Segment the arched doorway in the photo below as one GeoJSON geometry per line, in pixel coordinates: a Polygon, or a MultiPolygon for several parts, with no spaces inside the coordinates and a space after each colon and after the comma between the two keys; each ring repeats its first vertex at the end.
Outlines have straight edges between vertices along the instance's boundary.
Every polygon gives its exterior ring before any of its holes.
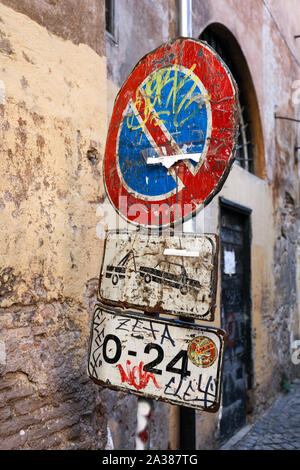
{"type": "Polygon", "coordinates": [[[239,91],[239,120],[240,128],[238,145],[236,158],[236,162],[248,171],[263,179],[265,176],[265,165],[263,139],[262,128],[257,98],[255,90],[248,65],[244,55],[237,41],[231,32],[223,25],[219,23],[212,23],[204,29],[199,38],[212,46],[221,57],[229,68],[233,75],[238,85],[239,91]]]}

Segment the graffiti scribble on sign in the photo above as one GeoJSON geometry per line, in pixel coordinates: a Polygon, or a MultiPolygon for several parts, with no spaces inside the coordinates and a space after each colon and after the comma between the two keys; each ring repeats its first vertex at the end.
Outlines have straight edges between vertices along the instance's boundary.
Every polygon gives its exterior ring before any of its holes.
{"type": "Polygon", "coordinates": [[[194,102],[203,101],[203,104],[210,99],[210,96],[202,96],[197,89],[198,83],[193,73],[196,67],[196,63],[191,66],[186,72],[182,72],[176,62],[173,67],[162,68],[155,72],[148,80],[145,85],[143,82],[137,89],[134,106],[143,118],[137,125],[133,125],[134,113],[127,116],[127,122],[128,128],[136,130],[144,127],[148,121],[153,121],[154,125],[158,125],[166,122],[166,118],[172,114],[173,124],[177,127],[181,127],[187,119],[191,119],[196,112],[197,108],[183,117],[178,121],[180,111],[185,110],[194,102]],[[166,103],[162,99],[162,95],[166,93],[166,103]],[[169,102],[172,106],[167,110],[169,102]]]}
{"type": "Polygon", "coordinates": [[[121,376],[122,383],[126,382],[130,385],[135,387],[137,391],[144,389],[148,384],[151,378],[156,388],[161,389],[161,387],[159,386],[153,373],[150,373],[146,371],[143,371],[143,367],[144,363],[140,362],[139,366],[134,366],[130,370],[131,362],[127,359],[126,366],[126,373],[123,368],[119,363],[118,366],[121,376]],[[138,376],[138,381],[136,380],[138,376]]]}
{"type": "Polygon", "coordinates": [[[200,336],[195,338],[189,343],[188,350],[188,355],[191,360],[196,366],[200,366],[205,368],[211,366],[215,361],[217,357],[217,351],[216,347],[214,343],[209,337],[200,336]]]}

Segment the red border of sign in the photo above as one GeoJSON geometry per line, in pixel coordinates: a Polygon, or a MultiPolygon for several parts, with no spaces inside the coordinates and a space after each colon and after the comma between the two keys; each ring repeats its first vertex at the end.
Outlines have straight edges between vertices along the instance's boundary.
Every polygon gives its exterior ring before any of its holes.
{"type": "Polygon", "coordinates": [[[238,128],[237,98],[238,90],[235,82],[228,68],[212,48],[205,43],[194,39],[178,38],[173,42],[164,44],[144,57],[136,66],[122,87],[116,98],[108,132],[104,161],[104,181],[107,194],[112,204],[122,217],[134,224],[149,227],[166,227],[188,219],[209,202],[221,189],[227,177],[234,159],[238,128]],[[124,111],[130,98],[135,98],[137,88],[153,70],[170,65],[174,65],[176,60],[180,56],[180,63],[189,69],[194,63],[196,56],[200,56],[202,60],[197,61],[194,73],[199,77],[210,96],[210,101],[212,117],[212,131],[205,162],[194,177],[183,162],[176,163],[177,169],[180,174],[180,178],[186,188],[164,200],[159,202],[160,205],[167,201],[169,207],[178,202],[182,208],[184,204],[188,204],[192,207],[190,212],[176,220],[172,212],[170,220],[161,219],[155,224],[149,224],[149,216],[153,207],[157,206],[158,202],[140,199],[127,192],[119,177],[116,160],[116,151],[119,128],[124,111]],[[135,204],[143,205],[147,211],[147,223],[141,223],[141,214],[137,219],[136,214],[129,215],[126,210],[135,204]],[[119,207],[119,197],[125,197],[126,206],[119,207]],[[212,80],[212,74],[218,78],[212,80]],[[219,143],[218,149],[214,146],[219,143]]]}

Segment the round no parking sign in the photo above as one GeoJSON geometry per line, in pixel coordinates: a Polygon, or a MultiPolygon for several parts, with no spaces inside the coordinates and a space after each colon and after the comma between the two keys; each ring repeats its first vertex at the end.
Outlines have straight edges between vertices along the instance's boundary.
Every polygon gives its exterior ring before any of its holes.
{"type": "Polygon", "coordinates": [[[234,151],[237,138],[238,119],[237,110],[237,88],[229,70],[213,49],[205,43],[192,39],[180,39],[167,43],[145,56],[134,69],[121,89],[116,99],[108,133],[104,162],[104,175],[106,191],[111,202],[120,215],[132,223],[148,227],[166,227],[188,218],[209,202],[221,188],[227,176],[234,158],[234,151]]]}

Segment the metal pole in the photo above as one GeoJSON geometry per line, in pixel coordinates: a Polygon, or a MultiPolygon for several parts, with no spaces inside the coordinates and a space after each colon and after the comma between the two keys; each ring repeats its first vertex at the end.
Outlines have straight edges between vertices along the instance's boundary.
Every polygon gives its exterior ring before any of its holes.
{"type": "MultiPolygon", "coordinates": [[[[145,450],[149,449],[150,439],[150,421],[153,404],[152,399],[138,398],[137,415],[136,442],[136,450],[145,450]]],[[[192,9],[192,0],[178,0],[178,32],[179,36],[188,37],[192,37],[192,23],[191,19],[192,9]]],[[[190,225],[189,229],[185,231],[191,231],[190,225]]],[[[194,419],[194,413],[193,416],[194,419]]]]}
{"type": "Polygon", "coordinates": [[[152,404],[153,406],[152,400],[141,397],[142,398],[138,398],[137,415],[137,424],[136,431],[135,446],[136,450],[148,450],[150,442],[150,422],[152,410],[152,404]]]}
{"type": "Polygon", "coordinates": [[[178,35],[184,37],[192,37],[192,23],[191,19],[192,11],[192,0],[178,0],[178,35]]]}

